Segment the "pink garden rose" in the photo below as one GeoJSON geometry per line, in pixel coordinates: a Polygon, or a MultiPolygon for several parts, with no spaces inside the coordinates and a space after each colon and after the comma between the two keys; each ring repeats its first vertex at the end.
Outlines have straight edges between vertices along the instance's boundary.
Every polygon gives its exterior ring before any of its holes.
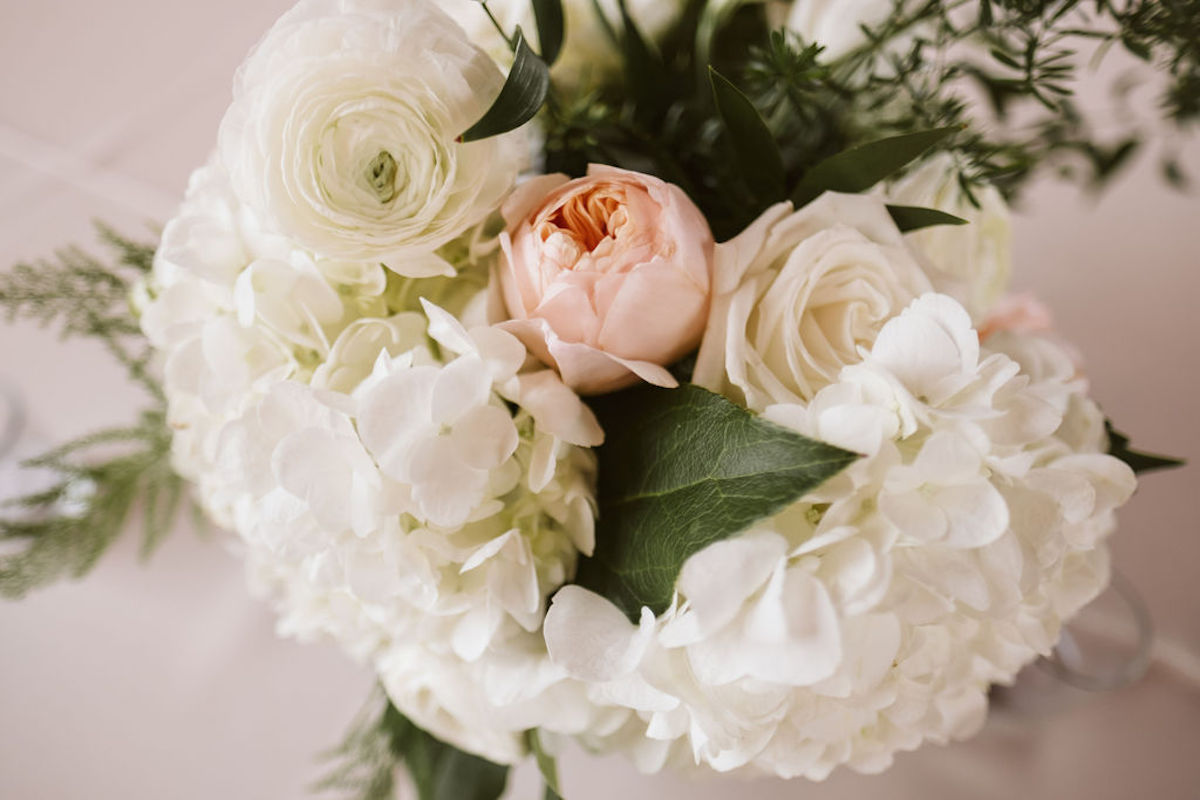
{"type": "Polygon", "coordinates": [[[501,237],[505,258],[500,274],[505,304],[512,319],[501,326],[520,338],[536,357],[559,371],[565,383],[581,394],[607,393],[641,380],[669,388],[678,385],[665,368],[697,347],[705,327],[709,305],[714,241],[704,216],[679,188],[647,175],[606,166],[591,165],[587,176],[573,181],[562,175],[548,175],[529,181],[514,191],[502,210],[509,228],[501,237]]]}

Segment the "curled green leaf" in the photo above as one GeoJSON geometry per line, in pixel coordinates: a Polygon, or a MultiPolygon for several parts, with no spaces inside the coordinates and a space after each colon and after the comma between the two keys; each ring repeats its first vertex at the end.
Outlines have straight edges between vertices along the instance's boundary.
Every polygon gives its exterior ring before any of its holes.
{"type": "Polygon", "coordinates": [[[479,120],[460,136],[461,141],[467,142],[479,140],[506,133],[519,127],[534,117],[542,107],[548,94],[550,82],[548,65],[529,46],[519,27],[515,39],[515,56],[513,64],[505,83],[492,105],[479,120]]]}
{"type": "Polygon", "coordinates": [[[908,232],[939,225],[962,225],[969,224],[968,220],[936,209],[921,207],[888,204],[887,209],[889,214],[901,232],[908,232]]]}
{"type": "Polygon", "coordinates": [[[541,58],[548,66],[553,64],[557,59],[561,51],[565,35],[565,23],[562,0],[532,0],[533,11],[536,19],[541,58]]]}

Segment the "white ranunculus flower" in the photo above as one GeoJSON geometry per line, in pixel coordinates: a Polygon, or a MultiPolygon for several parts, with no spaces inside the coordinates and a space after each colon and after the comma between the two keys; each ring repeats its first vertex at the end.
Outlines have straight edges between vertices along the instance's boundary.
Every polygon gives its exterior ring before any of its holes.
{"type": "Polygon", "coordinates": [[[1104,588],[1109,573],[1104,538],[1114,527],[1113,512],[1135,489],[1133,473],[1104,452],[1089,403],[1065,353],[1049,340],[1009,331],[994,350],[980,344],[967,312],[948,295],[925,294],[887,320],[859,363],[847,366],[809,402],[770,406],[764,415],[781,425],[860,450],[866,456],[792,506],[738,535],[703,548],[684,562],[671,606],[656,618],[646,608],[634,624],[607,600],[580,587],[565,587],[555,595],[543,628],[551,662],[585,685],[592,704],[612,709],[604,729],[592,727],[582,741],[597,750],[625,752],[644,770],[697,766],[821,780],[840,764],[868,774],[885,769],[899,751],[970,736],[984,722],[989,685],[1011,681],[1018,670],[1053,647],[1062,623],[1104,588]]]}
{"type": "Polygon", "coordinates": [[[1011,271],[1012,231],[1009,209],[999,191],[991,185],[973,188],[975,202],[963,191],[953,157],[946,153],[939,153],[893,184],[886,192],[889,201],[898,204],[938,209],[967,220],[969,224],[961,226],[939,225],[911,232],[905,236],[926,259],[934,286],[940,291],[954,297],[964,305],[977,323],[982,321],[1007,289],[1011,271]]]}
{"type": "Polygon", "coordinates": [[[219,150],[239,198],[284,233],[323,258],[381,262],[403,275],[418,276],[447,273],[450,266],[430,253],[494,211],[516,177],[523,154],[519,133],[466,144],[456,138],[483,115],[500,90],[504,77],[491,59],[471,43],[460,28],[430,0],[303,0],[276,23],[241,66],[235,82],[234,99],[220,126],[219,150]]]}
{"type": "Polygon", "coordinates": [[[772,404],[809,400],[824,386],[835,381],[842,367],[860,360],[860,348],[870,346],[884,323],[932,285],[910,252],[880,198],[827,193],[796,213],[786,203],[772,207],[735,239],[717,246],[714,269],[714,298],[693,381],[759,411],[772,404]]]}
{"type": "MultiPolygon", "coordinates": [[[[620,67],[620,50],[608,29],[620,30],[619,6],[616,0],[599,0],[604,16],[602,20],[594,0],[563,0],[565,35],[561,53],[552,67],[552,76],[558,86],[575,89],[607,77],[620,67]]],[[[442,0],[441,7],[463,26],[472,40],[505,67],[512,61],[511,50],[489,19],[477,0],[442,0]]],[[[678,17],[684,4],[679,0],[628,0],[627,5],[630,13],[643,35],[652,40],[660,36],[678,17]]],[[[489,0],[488,7],[507,34],[519,26],[535,50],[540,50],[535,17],[529,0],[489,0]]]]}

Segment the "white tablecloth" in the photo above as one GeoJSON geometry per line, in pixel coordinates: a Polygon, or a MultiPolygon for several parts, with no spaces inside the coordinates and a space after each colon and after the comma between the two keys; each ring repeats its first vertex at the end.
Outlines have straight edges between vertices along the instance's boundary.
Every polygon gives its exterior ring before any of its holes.
{"type": "MultiPolygon", "coordinates": [[[[320,771],[313,756],[338,741],[372,679],[333,649],[277,640],[268,611],[246,594],[238,562],[218,543],[181,530],[145,568],[132,540],[117,547],[85,582],[44,589],[20,604],[0,604],[0,795],[1,800],[243,800],[299,798],[320,771]]],[[[191,170],[209,154],[236,63],[286,3],[39,0],[35,3],[6,0],[0,8],[0,265],[36,257],[72,241],[88,242],[90,220],[99,216],[133,233],[170,215],[191,170]]],[[[1055,309],[1060,330],[1084,348],[1096,398],[1140,444],[1200,460],[1200,312],[1200,201],[1170,191],[1157,180],[1154,158],[1144,157],[1099,200],[1047,183],[1031,193],[1017,224],[1017,287],[1035,290],[1055,309]]],[[[824,784],[642,778],[621,761],[567,753],[562,768],[570,800],[609,798],[866,798],[1179,799],[1200,797],[1200,691],[1192,680],[1158,663],[1140,685],[1105,696],[1053,691],[1039,713],[1000,714],[973,742],[906,755],[882,778],[840,773],[824,784]]],[[[1200,494],[1197,466],[1150,478],[1122,514],[1123,529],[1114,542],[1117,566],[1140,588],[1162,634],[1185,653],[1200,651],[1200,494]]],[[[17,382],[32,407],[27,442],[54,441],[129,418],[142,400],[97,347],[85,342],[59,343],[53,333],[21,325],[0,328],[0,374],[17,382]]],[[[519,771],[510,796],[534,798],[537,778],[527,766],[519,771]]],[[[1200,167],[1200,148],[1193,142],[1184,151],[1193,167],[1200,167]]]]}

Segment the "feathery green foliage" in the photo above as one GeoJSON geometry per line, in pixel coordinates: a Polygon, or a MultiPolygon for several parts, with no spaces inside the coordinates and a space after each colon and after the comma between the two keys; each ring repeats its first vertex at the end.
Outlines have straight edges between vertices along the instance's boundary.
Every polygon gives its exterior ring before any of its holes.
{"type": "MultiPolygon", "coordinates": [[[[547,168],[579,176],[591,161],[652,173],[683,188],[704,211],[719,240],[734,235],[772,201],[747,184],[708,84],[707,67],[712,66],[757,108],[777,142],[787,186],[792,188],[811,165],[864,142],[936,128],[960,129],[940,147],[955,154],[966,190],[987,181],[1013,197],[1039,169],[1050,167],[1093,186],[1108,180],[1150,136],[1160,120],[1126,114],[1102,136],[1072,98],[1080,65],[1091,52],[1120,47],[1154,66],[1163,85],[1159,106],[1161,117],[1180,127],[1200,118],[1200,0],[897,0],[896,11],[877,26],[865,28],[864,45],[836,59],[828,59],[819,46],[771,26],[764,3],[725,4],[721,14],[706,13],[703,0],[691,0],[676,25],[651,52],[631,25],[609,20],[627,55],[636,52],[638,64],[622,83],[594,86],[583,98],[565,99],[552,92],[545,117],[547,168]]],[[[1187,179],[1169,156],[1163,170],[1177,184],[1187,179]]]]}
{"type": "Polygon", "coordinates": [[[144,555],[149,555],[165,537],[183,504],[185,484],[170,466],[171,435],[166,420],[165,395],[149,370],[152,351],[141,333],[129,303],[130,291],[150,271],[155,247],[128,240],[102,225],[98,232],[114,255],[111,266],[75,248],[60,252],[57,259],[20,264],[0,276],[0,310],[8,320],[25,319],[58,327],[64,337],[86,337],[98,340],[150,396],[154,404],[131,426],[107,429],[67,443],[25,463],[28,468],[46,470],[55,476],[48,489],[11,500],[0,512],[0,540],[17,547],[0,558],[0,596],[16,598],[58,579],[85,575],[140,511],[144,555]]]}

